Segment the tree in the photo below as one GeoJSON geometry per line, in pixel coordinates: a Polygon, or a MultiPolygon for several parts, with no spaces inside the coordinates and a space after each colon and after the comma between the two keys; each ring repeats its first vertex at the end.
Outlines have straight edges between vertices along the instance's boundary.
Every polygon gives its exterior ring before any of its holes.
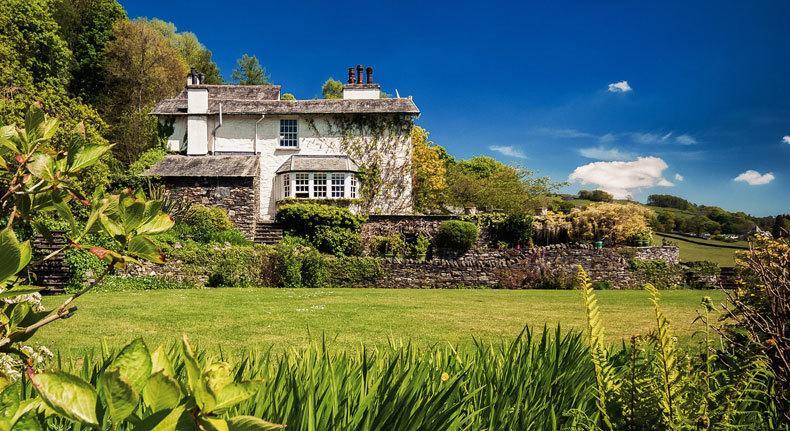
{"type": "Polygon", "coordinates": [[[177,32],[176,26],[172,23],[157,19],[152,19],[150,22],[153,27],[162,34],[181,55],[190,68],[192,68],[205,75],[205,84],[222,84],[223,80],[219,68],[212,58],[212,52],[205,47],[193,32],[177,32]]]}
{"type": "Polygon", "coordinates": [[[694,205],[685,199],[676,196],[665,194],[653,194],[648,196],[647,204],[651,206],[680,209],[681,210],[689,210],[694,208],[694,205]]]}
{"type": "Polygon", "coordinates": [[[270,78],[267,74],[265,69],[261,66],[256,56],[250,56],[245,53],[241,58],[237,60],[237,68],[233,70],[232,75],[233,80],[242,85],[264,85],[270,83],[270,78]]]}
{"type": "Polygon", "coordinates": [[[786,214],[780,214],[775,217],[773,227],[772,225],[771,232],[773,238],[786,238],[790,237],[790,215],[786,214]]]}
{"type": "Polygon", "coordinates": [[[326,80],[322,87],[322,94],[324,99],[343,99],[343,86],[342,82],[341,82],[330,77],[330,78],[326,80]]]}
{"type": "Polygon", "coordinates": [[[446,169],[444,161],[440,157],[439,147],[427,139],[429,134],[423,127],[415,126],[411,130],[412,152],[412,191],[415,209],[420,212],[431,212],[440,207],[444,202],[444,194],[447,187],[446,178],[446,169]]]}
{"type": "Polygon", "coordinates": [[[450,202],[459,206],[490,210],[500,210],[510,213],[529,213],[543,206],[548,202],[550,193],[563,184],[552,183],[548,177],[533,177],[533,173],[526,169],[505,165],[492,158],[480,156],[471,159],[449,164],[447,178],[449,197],[450,202]]]}
{"type": "Polygon", "coordinates": [[[588,200],[595,202],[612,202],[614,198],[612,194],[602,190],[592,190],[594,191],[581,190],[578,194],[579,199],[583,199],[588,200]]]}
{"type": "Polygon", "coordinates": [[[608,240],[615,244],[630,241],[636,237],[650,234],[649,222],[654,216],[653,211],[644,206],[635,204],[607,203],[594,203],[582,210],[573,210],[568,217],[572,227],[572,236],[577,239],[584,240],[608,240]]]}
{"type": "Polygon", "coordinates": [[[285,93],[281,95],[281,100],[287,100],[289,101],[296,100],[295,96],[291,93],[285,93]]]}
{"type": "Polygon", "coordinates": [[[59,25],[59,32],[73,54],[71,68],[72,78],[68,86],[70,93],[94,105],[106,94],[105,70],[105,46],[112,37],[113,23],[126,18],[126,13],[120,4],[115,0],[57,0],[52,4],[53,14],[59,25]]]}
{"type": "Polygon", "coordinates": [[[111,93],[104,107],[105,118],[112,122],[111,136],[116,145],[114,151],[121,161],[128,164],[135,160],[144,151],[157,142],[139,138],[140,136],[156,136],[156,121],[152,121],[146,115],[157,101],[174,96],[183,88],[188,68],[178,51],[146,20],[118,21],[113,28],[114,40],[107,44],[107,75],[111,93]]]}

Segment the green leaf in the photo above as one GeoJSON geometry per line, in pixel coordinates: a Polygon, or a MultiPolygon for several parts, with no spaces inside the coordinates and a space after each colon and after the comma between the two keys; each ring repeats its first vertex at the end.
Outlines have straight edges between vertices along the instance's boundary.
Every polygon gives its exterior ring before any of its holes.
{"type": "Polygon", "coordinates": [[[130,255],[145,259],[155,263],[164,263],[164,258],[157,246],[152,240],[145,236],[140,235],[132,238],[127,245],[127,250],[130,255]]]}
{"type": "Polygon", "coordinates": [[[152,373],[154,374],[161,371],[165,376],[171,377],[175,377],[174,369],[170,360],[164,348],[161,344],[151,355],[152,363],[152,373]]]}
{"type": "Polygon", "coordinates": [[[77,377],[63,372],[55,371],[30,375],[31,381],[48,407],[60,415],[71,420],[95,426],[98,425],[96,414],[97,395],[95,390],[91,385],[77,377]]]}
{"type": "Polygon", "coordinates": [[[49,180],[54,179],[54,160],[50,155],[43,153],[36,153],[27,165],[28,171],[33,175],[38,178],[49,180]]]}
{"type": "Polygon", "coordinates": [[[174,225],[174,221],[168,214],[160,213],[160,214],[153,216],[138,228],[138,233],[143,234],[152,235],[161,233],[171,229],[174,225]]]}
{"type": "Polygon", "coordinates": [[[1,282],[16,274],[27,266],[31,258],[32,252],[29,242],[19,243],[12,229],[6,228],[0,232],[0,282],[1,282]]]}
{"type": "Polygon", "coordinates": [[[134,340],[122,349],[118,355],[107,368],[107,372],[117,370],[121,379],[130,385],[133,390],[137,393],[141,392],[150,377],[152,366],[150,353],[142,339],[140,338],[134,340]]]}
{"type": "Polygon", "coordinates": [[[182,339],[184,362],[187,375],[187,384],[200,410],[205,413],[210,413],[214,408],[216,404],[216,400],[208,386],[206,381],[203,376],[185,334],[182,339]]]}
{"type": "Polygon", "coordinates": [[[201,428],[208,431],[229,431],[228,423],[224,419],[214,418],[203,416],[198,416],[198,423],[201,428]]]}
{"type": "Polygon", "coordinates": [[[20,326],[32,309],[31,303],[27,302],[19,302],[21,303],[12,304],[12,308],[13,307],[9,316],[9,321],[12,326],[20,326]]]}
{"type": "Polygon", "coordinates": [[[139,396],[135,393],[130,385],[122,380],[119,370],[105,372],[101,377],[99,383],[100,391],[103,396],[111,418],[114,424],[119,424],[132,414],[136,408],[139,401],[139,396]]]}
{"type": "Polygon", "coordinates": [[[72,163],[68,168],[68,172],[73,173],[95,164],[111,147],[107,145],[89,145],[79,150],[74,157],[72,163]]]}
{"type": "Polygon", "coordinates": [[[257,391],[253,382],[244,382],[242,383],[232,383],[227,385],[220,389],[216,396],[217,403],[213,411],[222,411],[252,397],[257,391]]]}
{"type": "Polygon", "coordinates": [[[182,395],[179,386],[177,382],[160,371],[152,375],[149,379],[143,391],[143,400],[146,405],[150,407],[152,411],[156,411],[175,408],[179,404],[182,395]]]}
{"type": "Polygon", "coordinates": [[[181,405],[168,412],[167,409],[153,414],[144,419],[139,425],[135,426],[135,430],[152,431],[175,431],[178,429],[192,429],[195,427],[190,427],[178,426],[188,420],[185,416],[185,406],[181,405]]]}
{"type": "Polygon", "coordinates": [[[229,431],[265,431],[276,430],[285,428],[285,425],[275,424],[253,416],[236,416],[227,420],[229,431]]]}

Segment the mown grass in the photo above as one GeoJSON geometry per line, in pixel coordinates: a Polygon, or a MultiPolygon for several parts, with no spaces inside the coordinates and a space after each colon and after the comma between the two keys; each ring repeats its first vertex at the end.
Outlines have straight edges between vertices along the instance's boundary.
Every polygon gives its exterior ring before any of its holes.
{"type": "MultiPolygon", "coordinates": [[[[735,266],[735,254],[738,250],[734,249],[709,246],[698,244],[683,240],[678,237],[673,236],[672,238],[666,238],[672,243],[678,246],[680,250],[680,255],[681,261],[701,261],[703,260],[713,262],[721,266],[735,266]]],[[[662,242],[662,237],[658,235],[653,235],[653,245],[660,245],[662,242]]],[[[730,245],[743,245],[739,243],[733,244],[708,240],[708,242],[725,244],[730,245]]],[[[693,239],[699,242],[706,242],[705,239],[693,239]]]]}
{"type": "MultiPolygon", "coordinates": [[[[203,348],[224,350],[302,347],[324,334],[329,338],[331,346],[339,348],[357,348],[361,345],[384,346],[390,340],[410,342],[423,347],[451,344],[470,345],[473,339],[497,341],[503,337],[512,339],[527,325],[537,329],[545,324],[552,327],[560,323],[563,328],[584,329],[584,313],[578,291],[553,291],[365,289],[228,289],[145,291],[105,293],[91,293],[78,300],[79,309],[73,317],[44,328],[30,341],[69,353],[98,348],[104,339],[111,346],[120,346],[140,335],[151,345],[172,342],[183,332],[203,348]]],[[[648,334],[656,325],[645,291],[600,291],[599,295],[608,341],[615,342],[634,334],[648,334]]],[[[708,295],[716,301],[724,300],[719,291],[663,291],[663,302],[666,313],[681,340],[687,343],[693,330],[692,323],[702,297],[708,295]]],[[[44,298],[47,305],[54,305],[63,300],[62,296],[44,298]]]]}

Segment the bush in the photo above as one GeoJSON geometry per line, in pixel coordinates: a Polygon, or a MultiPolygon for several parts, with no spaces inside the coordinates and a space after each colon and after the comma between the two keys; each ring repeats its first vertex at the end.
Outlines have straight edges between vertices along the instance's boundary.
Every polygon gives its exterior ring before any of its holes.
{"type": "Polygon", "coordinates": [[[492,241],[497,243],[502,242],[506,243],[511,247],[526,245],[532,236],[532,226],[533,220],[531,216],[519,214],[511,214],[501,221],[493,224],[490,229],[491,236],[492,241]]]}
{"type": "Polygon", "coordinates": [[[177,281],[158,276],[137,276],[133,277],[123,276],[108,276],[94,287],[92,291],[107,292],[133,291],[144,290],[161,290],[184,289],[195,289],[201,287],[197,284],[177,281]]]}
{"type": "Polygon", "coordinates": [[[185,216],[183,223],[179,223],[176,227],[183,237],[191,239],[198,242],[207,243],[210,241],[212,236],[218,232],[233,229],[234,227],[225,209],[217,207],[210,207],[198,204],[194,204],[190,209],[185,216]]]}
{"type": "Polygon", "coordinates": [[[346,208],[325,205],[306,203],[296,203],[294,204],[287,204],[280,207],[276,216],[276,221],[290,234],[309,238],[314,235],[318,227],[332,227],[356,230],[365,222],[365,216],[354,214],[346,208]]]}
{"type": "Polygon", "coordinates": [[[658,289],[674,289],[680,287],[683,282],[683,272],[680,266],[663,260],[652,260],[632,259],[630,262],[630,270],[636,273],[640,280],[641,284],[646,283],[650,283],[658,289]]]}
{"type": "Polygon", "coordinates": [[[270,260],[273,253],[271,247],[263,246],[230,246],[208,245],[191,242],[187,242],[179,249],[171,250],[172,258],[182,261],[185,275],[196,282],[201,279],[207,279],[206,285],[212,287],[245,287],[265,285],[270,284],[270,260]]]}
{"type": "Polygon", "coordinates": [[[350,257],[339,257],[326,259],[325,263],[327,268],[328,282],[329,286],[346,287],[364,287],[375,286],[383,275],[383,269],[378,259],[369,257],[348,256],[350,257]]]}
{"type": "Polygon", "coordinates": [[[223,244],[228,243],[232,245],[243,245],[250,246],[254,243],[246,238],[244,234],[237,229],[234,228],[230,229],[216,232],[212,232],[209,237],[209,242],[223,244]]]}
{"type": "Polygon", "coordinates": [[[318,226],[310,239],[312,244],[321,252],[337,255],[357,255],[361,254],[361,237],[359,233],[346,228],[327,226],[318,226]]]}
{"type": "Polygon", "coordinates": [[[410,258],[424,260],[426,257],[429,250],[431,244],[430,239],[426,236],[422,235],[418,235],[413,242],[407,244],[407,256],[410,258]]]}
{"type": "Polygon", "coordinates": [[[394,234],[386,236],[373,236],[371,243],[371,250],[376,256],[385,257],[393,257],[401,255],[405,251],[406,244],[402,237],[398,234],[394,234]]]}
{"type": "Polygon", "coordinates": [[[682,264],[685,270],[685,283],[690,287],[696,289],[709,289],[718,287],[718,285],[720,270],[719,266],[715,263],[707,261],[695,261],[691,262],[685,262],[682,264]]]}
{"type": "Polygon", "coordinates": [[[276,285],[280,287],[298,288],[303,287],[323,287],[326,283],[326,270],[323,256],[303,239],[289,236],[275,247],[274,272],[274,280],[276,285]]]}
{"type": "Polygon", "coordinates": [[[441,223],[435,238],[435,243],[438,248],[456,255],[462,255],[468,251],[476,242],[478,235],[478,229],[475,224],[468,222],[456,220],[450,220],[441,223]]]}

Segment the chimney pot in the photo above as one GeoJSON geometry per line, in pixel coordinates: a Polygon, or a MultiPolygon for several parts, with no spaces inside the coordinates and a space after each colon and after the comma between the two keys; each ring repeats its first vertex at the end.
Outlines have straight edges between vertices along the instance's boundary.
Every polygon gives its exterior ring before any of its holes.
{"type": "Polygon", "coordinates": [[[373,68],[369,66],[366,69],[366,83],[368,84],[372,84],[373,82],[373,68]]]}
{"type": "Polygon", "coordinates": [[[199,80],[199,84],[204,84],[205,76],[205,74],[204,73],[200,73],[198,74],[199,80]]]}
{"type": "Polygon", "coordinates": [[[362,78],[363,67],[360,63],[356,68],[356,81],[358,84],[362,84],[363,81],[362,78]]]}
{"type": "Polygon", "coordinates": [[[355,83],[354,68],[355,67],[349,67],[348,70],[348,84],[353,84],[355,83]]]}

